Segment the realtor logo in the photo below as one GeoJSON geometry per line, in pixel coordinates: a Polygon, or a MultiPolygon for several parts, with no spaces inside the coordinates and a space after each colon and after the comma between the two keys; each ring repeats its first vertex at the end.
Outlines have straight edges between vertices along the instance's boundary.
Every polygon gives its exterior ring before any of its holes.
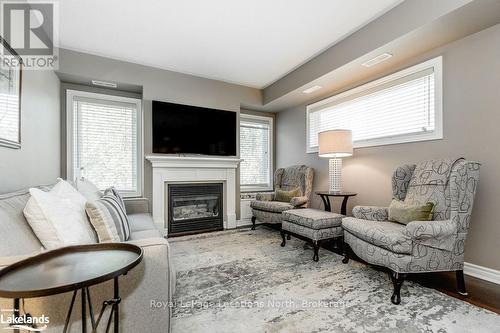
{"type": "MultiPolygon", "coordinates": [[[[22,61],[23,69],[57,69],[57,50],[54,46],[54,42],[58,36],[57,15],[58,3],[53,1],[10,1],[0,0],[1,20],[1,36],[14,51],[21,57],[22,61]]],[[[8,57],[11,53],[2,52],[3,57],[8,57]]]]}

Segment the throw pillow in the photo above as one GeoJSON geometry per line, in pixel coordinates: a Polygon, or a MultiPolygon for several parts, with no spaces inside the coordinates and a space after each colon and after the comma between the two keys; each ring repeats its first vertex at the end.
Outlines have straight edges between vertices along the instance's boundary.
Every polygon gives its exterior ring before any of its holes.
{"type": "Polygon", "coordinates": [[[48,192],[35,188],[29,190],[31,195],[23,211],[24,214],[33,231],[45,248],[49,250],[65,246],[96,243],[96,237],[87,219],[84,208],[86,200],[67,182],[61,180],[48,192]]]}
{"type": "Polygon", "coordinates": [[[75,184],[77,189],[87,200],[88,201],[92,201],[100,199],[103,195],[103,194],[93,183],[86,179],[82,178],[83,179],[77,179],[75,184]]]}
{"type": "Polygon", "coordinates": [[[393,199],[388,209],[388,219],[391,221],[398,222],[406,225],[410,222],[415,221],[431,221],[433,217],[434,204],[429,202],[429,203],[422,205],[414,205],[406,204],[398,199],[393,199]]]}
{"type": "Polygon", "coordinates": [[[87,214],[100,242],[117,242],[130,240],[130,229],[128,219],[126,214],[122,207],[118,198],[111,194],[108,194],[97,200],[87,202],[86,209],[87,214]]]}
{"type": "Polygon", "coordinates": [[[104,192],[105,195],[110,194],[116,197],[118,200],[124,212],[126,213],[126,209],[124,201],[121,195],[118,191],[114,186],[107,188],[104,192]]]}
{"type": "Polygon", "coordinates": [[[292,189],[294,190],[286,191],[277,189],[275,192],[275,195],[274,199],[275,201],[286,202],[290,202],[292,198],[300,196],[301,194],[300,188],[296,187],[298,188],[292,189]]]}

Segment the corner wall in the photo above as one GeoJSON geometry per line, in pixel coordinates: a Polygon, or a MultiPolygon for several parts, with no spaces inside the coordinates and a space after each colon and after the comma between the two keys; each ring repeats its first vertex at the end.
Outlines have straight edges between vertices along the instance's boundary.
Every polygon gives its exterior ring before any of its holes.
{"type": "MultiPolygon", "coordinates": [[[[432,141],[355,149],[353,157],[344,159],[343,179],[345,190],[359,192],[358,196],[351,200],[349,209],[358,204],[387,206],[391,199],[391,176],[394,169],[399,165],[432,158],[462,156],[482,163],[479,187],[475,200],[471,226],[466,245],[465,260],[471,263],[499,270],[498,243],[500,236],[500,226],[498,214],[498,206],[500,202],[500,155],[498,147],[500,140],[500,133],[498,129],[500,122],[500,24],[436,50],[402,65],[393,71],[404,68],[439,55],[443,55],[443,99],[444,139],[432,141]]],[[[277,114],[277,167],[284,167],[292,164],[303,163],[314,167],[316,171],[314,190],[327,190],[328,160],[319,158],[316,154],[307,154],[305,144],[305,104],[277,114]]],[[[313,206],[322,209],[319,198],[314,198],[313,206]]],[[[388,73],[381,73],[375,79],[388,73]]]]}
{"type": "Polygon", "coordinates": [[[60,85],[59,80],[53,71],[31,70],[23,70],[21,101],[21,149],[13,149],[0,147],[0,193],[5,193],[38,185],[55,183],[56,178],[60,176],[60,105],[59,101],[60,85]]]}

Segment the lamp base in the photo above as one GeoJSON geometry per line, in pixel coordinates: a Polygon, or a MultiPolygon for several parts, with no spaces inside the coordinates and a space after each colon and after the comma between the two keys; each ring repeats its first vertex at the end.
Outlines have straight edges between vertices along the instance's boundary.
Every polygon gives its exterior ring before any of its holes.
{"type": "Polygon", "coordinates": [[[329,191],[333,193],[340,193],[342,190],[342,179],[341,175],[342,169],[342,159],[338,158],[334,158],[329,160],[329,191]]]}

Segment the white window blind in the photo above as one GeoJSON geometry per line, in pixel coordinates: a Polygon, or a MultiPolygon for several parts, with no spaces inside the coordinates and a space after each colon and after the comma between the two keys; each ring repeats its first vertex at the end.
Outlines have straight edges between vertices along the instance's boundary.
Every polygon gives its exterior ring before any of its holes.
{"type": "Polygon", "coordinates": [[[0,140],[5,140],[6,142],[10,142],[14,143],[19,142],[19,102],[19,96],[16,94],[12,94],[0,93],[0,140]]]}
{"type": "Polygon", "coordinates": [[[72,96],[72,167],[73,177],[84,177],[94,183],[98,188],[103,189],[112,186],[127,196],[136,196],[141,194],[141,144],[141,134],[140,100],[128,99],[103,95],[99,97],[90,97],[88,92],[83,96],[78,93],[72,96]]]}
{"type": "Polygon", "coordinates": [[[248,191],[269,190],[273,188],[272,179],[272,118],[268,117],[254,116],[241,114],[240,119],[240,158],[244,160],[240,163],[240,180],[242,191],[248,191]]]}
{"type": "Polygon", "coordinates": [[[307,114],[307,152],[317,152],[318,140],[318,132],[333,129],[352,129],[354,146],[359,147],[426,140],[442,138],[441,109],[440,105],[441,97],[440,81],[441,77],[441,57],[362,86],[309,106],[307,114]]]}

